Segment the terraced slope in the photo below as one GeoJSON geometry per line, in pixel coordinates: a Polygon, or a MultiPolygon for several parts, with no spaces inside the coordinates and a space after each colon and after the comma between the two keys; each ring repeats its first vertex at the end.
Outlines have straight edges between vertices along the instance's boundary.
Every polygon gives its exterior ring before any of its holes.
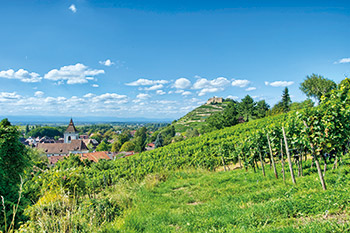
{"type": "Polygon", "coordinates": [[[225,108],[227,106],[228,102],[223,102],[225,103],[205,105],[207,104],[205,104],[193,110],[180,119],[175,123],[174,124],[177,133],[178,132],[184,132],[189,128],[199,129],[200,128],[205,124],[205,119],[212,115],[213,114],[218,112],[222,112],[225,108]]]}

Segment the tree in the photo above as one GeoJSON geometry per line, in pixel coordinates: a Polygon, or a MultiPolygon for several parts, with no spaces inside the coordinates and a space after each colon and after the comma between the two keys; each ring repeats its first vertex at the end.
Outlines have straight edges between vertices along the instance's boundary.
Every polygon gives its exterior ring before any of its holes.
{"type": "Polygon", "coordinates": [[[155,142],[155,148],[158,148],[163,146],[163,139],[161,134],[158,134],[155,142]]]}
{"type": "Polygon", "coordinates": [[[111,147],[109,143],[104,140],[96,147],[96,151],[110,151],[111,147]]]}
{"type": "Polygon", "coordinates": [[[111,153],[112,152],[118,152],[120,149],[122,145],[119,141],[116,141],[112,143],[111,153]]]}
{"type": "MultiPolygon", "coordinates": [[[[26,149],[24,145],[20,143],[19,139],[20,135],[17,127],[11,125],[7,118],[0,121],[0,195],[3,196],[6,210],[10,210],[5,214],[10,214],[14,204],[16,203],[18,197],[19,185],[21,181],[20,177],[24,174],[24,170],[29,166],[29,157],[27,153],[26,149]]],[[[4,226],[4,216],[2,213],[0,216],[0,226],[4,226]]],[[[0,231],[5,230],[0,227],[0,231]]]]}
{"type": "Polygon", "coordinates": [[[134,143],[130,141],[128,141],[124,143],[121,148],[120,151],[133,151],[135,147],[134,143]]]}
{"type": "Polygon", "coordinates": [[[246,97],[242,99],[240,103],[238,104],[238,108],[240,115],[242,115],[245,119],[247,121],[255,115],[256,104],[252,98],[248,94],[246,97]]]}
{"type": "Polygon", "coordinates": [[[187,129],[185,135],[187,138],[190,138],[199,136],[199,133],[197,129],[190,128],[192,129],[187,129]]]}
{"type": "Polygon", "coordinates": [[[262,100],[258,102],[257,103],[256,107],[256,111],[255,115],[258,117],[256,118],[262,118],[266,116],[267,112],[268,111],[270,107],[265,101],[266,100],[262,100]]]}
{"type": "Polygon", "coordinates": [[[26,135],[30,132],[29,125],[27,123],[25,130],[25,135],[26,135]]]}
{"type": "Polygon", "coordinates": [[[306,76],[306,78],[300,85],[300,90],[305,93],[308,97],[311,97],[317,99],[319,103],[323,94],[324,95],[331,90],[336,88],[336,86],[337,86],[335,82],[320,75],[314,74],[310,75],[312,76],[306,76]]]}
{"type": "Polygon", "coordinates": [[[288,89],[289,88],[285,87],[284,91],[283,91],[281,103],[283,111],[284,112],[286,113],[287,112],[290,110],[291,99],[289,93],[288,89]]]}
{"type": "Polygon", "coordinates": [[[146,143],[147,136],[146,134],[147,130],[146,127],[141,127],[140,130],[139,128],[135,134],[135,137],[134,142],[135,146],[134,150],[137,152],[141,152],[144,151],[146,143]]]}

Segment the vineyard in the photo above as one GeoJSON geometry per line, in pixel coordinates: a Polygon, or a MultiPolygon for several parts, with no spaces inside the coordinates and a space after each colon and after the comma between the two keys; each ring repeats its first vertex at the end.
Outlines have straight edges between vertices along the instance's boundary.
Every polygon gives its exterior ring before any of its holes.
{"type": "MultiPolygon", "coordinates": [[[[67,218],[64,207],[58,204],[64,200],[70,204],[69,211],[78,208],[71,203],[84,203],[83,197],[88,197],[91,201],[105,191],[123,182],[140,182],[150,174],[166,172],[192,168],[205,169],[213,172],[221,166],[227,172],[230,168],[230,164],[238,164],[243,171],[261,173],[260,177],[266,177],[267,166],[271,166],[275,179],[281,184],[285,182],[296,185],[305,174],[306,163],[316,168],[320,187],[327,190],[327,170],[335,170],[343,163],[344,157],[348,154],[350,125],[350,81],[345,79],[338,88],[322,98],[321,104],[316,107],[304,110],[261,119],[227,128],[150,151],[112,161],[101,161],[97,163],[83,163],[76,157],[72,156],[48,171],[39,170],[32,174],[32,178],[24,183],[23,191],[29,206],[25,211],[30,220],[27,224],[36,227],[35,222],[50,211],[52,215],[59,212],[67,218]],[[282,174],[277,170],[282,169],[282,174]]],[[[106,205],[113,205],[113,201],[103,199],[106,203],[98,203],[93,201],[92,208],[101,208],[106,205]]],[[[108,213],[115,217],[119,213],[108,213]]],[[[54,231],[51,227],[46,231],[54,231]]],[[[310,174],[310,168],[306,172],[310,174]]],[[[54,226],[58,222],[50,224],[54,226]]]]}

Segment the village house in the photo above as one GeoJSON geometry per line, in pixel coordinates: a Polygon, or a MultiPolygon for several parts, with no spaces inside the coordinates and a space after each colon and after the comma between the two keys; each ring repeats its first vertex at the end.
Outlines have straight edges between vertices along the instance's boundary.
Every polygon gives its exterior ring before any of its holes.
{"type": "Polygon", "coordinates": [[[79,135],[76,129],[72,120],[72,118],[64,134],[64,143],[38,143],[36,148],[46,154],[49,160],[50,164],[54,164],[59,160],[64,159],[64,157],[68,156],[71,154],[75,154],[88,153],[89,151],[86,145],[83,140],[78,139],[79,135]]]}

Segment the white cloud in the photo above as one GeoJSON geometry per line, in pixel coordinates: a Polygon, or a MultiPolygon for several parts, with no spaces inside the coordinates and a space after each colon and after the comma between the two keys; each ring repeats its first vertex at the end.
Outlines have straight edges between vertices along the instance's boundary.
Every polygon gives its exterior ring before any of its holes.
{"type": "Polygon", "coordinates": [[[91,97],[92,102],[96,103],[98,102],[102,102],[106,104],[117,103],[126,103],[127,101],[127,97],[126,95],[122,95],[114,93],[107,93],[100,95],[96,96],[92,96],[94,95],[90,93],[84,96],[89,96],[90,99],[91,97]]]}
{"type": "Polygon", "coordinates": [[[244,90],[248,91],[251,91],[256,90],[256,87],[250,87],[244,90]]]}
{"type": "Polygon", "coordinates": [[[156,93],[158,95],[163,95],[167,93],[162,90],[157,90],[156,93]]]}
{"type": "Polygon", "coordinates": [[[192,94],[192,92],[188,91],[186,91],[182,93],[183,96],[187,96],[192,94]]]}
{"type": "Polygon", "coordinates": [[[59,69],[54,69],[45,74],[44,78],[49,80],[58,81],[59,84],[63,82],[63,80],[66,80],[67,84],[81,84],[89,82],[87,81],[95,78],[92,77],[94,76],[105,73],[104,70],[90,69],[86,66],[82,64],[78,63],[75,65],[64,66],[59,69]]]}
{"type": "Polygon", "coordinates": [[[162,84],[158,84],[153,86],[147,88],[146,86],[144,89],[144,90],[149,91],[161,89],[164,87],[162,84]]]}
{"type": "Polygon", "coordinates": [[[22,82],[31,83],[40,82],[42,78],[41,79],[40,75],[34,72],[29,72],[23,69],[19,69],[19,70],[15,72],[13,69],[11,69],[4,71],[0,71],[0,78],[15,79],[17,79],[21,81],[22,82]]]}
{"type": "Polygon", "coordinates": [[[95,96],[96,96],[96,95],[92,93],[87,93],[89,94],[86,94],[82,97],[87,98],[91,98],[95,96]]]}
{"type": "Polygon", "coordinates": [[[0,92],[0,102],[5,102],[14,100],[18,100],[18,99],[22,98],[22,96],[17,94],[16,92],[0,92]]]}
{"type": "Polygon", "coordinates": [[[334,64],[343,63],[350,63],[350,58],[343,58],[338,61],[334,62],[334,64]]]}
{"type": "Polygon", "coordinates": [[[144,100],[150,98],[150,95],[149,94],[141,93],[137,95],[136,98],[139,99],[144,100]]]}
{"type": "Polygon", "coordinates": [[[185,78],[180,78],[176,80],[174,84],[174,87],[178,89],[186,89],[191,87],[191,81],[185,78]]]}
{"type": "Polygon", "coordinates": [[[218,77],[218,78],[212,80],[208,80],[204,78],[201,78],[196,81],[193,86],[193,89],[199,89],[208,88],[206,89],[215,88],[222,88],[226,86],[231,82],[226,79],[227,78],[222,77],[218,77]]]}
{"type": "Polygon", "coordinates": [[[236,79],[238,80],[233,80],[232,82],[232,86],[233,86],[242,87],[240,88],[246,87],[249,83],[250,85],[250,81],[248,80],[242,80],[236,79]]]}
{"type": "Polygon", "coordinates": [[[96,88],[100,86],[97,84],[91,84],[93,85],[91,86],[96,88]]]}
{"type": "Polygon", "coordinates": [[[203,96],[208,93],[212,93],[217,92],[223,90],[222,88],[205,88],[201,90],[200,91],[198,94],[198,96],[203,96]]]}
{"type": "Polygon", "coordinates": [[[240,98],[238,96],[234,96],[230,95],[225,98],[227,99],[228,98],[234,100],[236,100],[240,98]]]}
{"type": "Polygon", "coordinates": [[[295,83],[292,81],[275,81],[270,83],[270,82],[265,81],[265,85],[267,86],[269,85],[275,87],[286,87],[291,85],[295,83]]]}
{"type": "Polygon", "coordinates": [[[184,92],[184,90],[176,90],[175,93],[179,94],[184,92]]]}
{"type": "Polygon", "coordinates": [[[113,62],[109,59],[108,59],[104,61],[99,61],[99,64],[106,66],[111,66],[115,64],[114,62],[113,62]]]}
{"type": "Polygon", "coordinates": [[[74,13],[78,12],[77,11],[77,9],[75,5],[73,4],[69,7],[69,11],[70,10],[74,13]]]}
{"type": "Polygon", "coordinates": [[[40,91],[36,91],[34,94],[35,97],[42,97],[44,94],[44,92],[40,91]]]}
{"type": "Polygon", "coordinates": [[[125,85],[132,86],[149,86],[159,84],[165,84],[169,82],[166,80],[157,80],[141,79],[137,79],[139,80],[130,83],[126,83],[125,85]]]}

